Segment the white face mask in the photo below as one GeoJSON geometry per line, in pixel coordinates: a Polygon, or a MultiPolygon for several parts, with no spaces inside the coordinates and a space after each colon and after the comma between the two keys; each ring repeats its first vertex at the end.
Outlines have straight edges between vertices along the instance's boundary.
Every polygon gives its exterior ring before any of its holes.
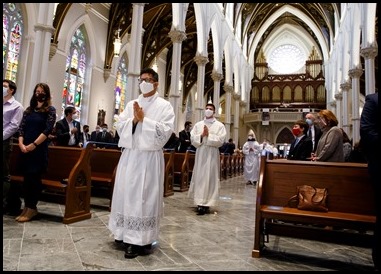
{"type": "Polygon", "coordinates": [[[8,88],[4,87],[3,88],[3,97],[7,96],[8,94],[8,88]]]}
{"type": "Polygon", "coordinates": [[[205,112],[205,117],[208,118],[209,118],[213,115],[214,111],[209,109],[206,109],[205,112]]]}
{"type": "Polygon", "coordinates": [[[144,81],[139,85],[139,86],[142,93],[145,94],[146,94],[152,91],[154,88],[152,83],[148,83],[144,81]]]}

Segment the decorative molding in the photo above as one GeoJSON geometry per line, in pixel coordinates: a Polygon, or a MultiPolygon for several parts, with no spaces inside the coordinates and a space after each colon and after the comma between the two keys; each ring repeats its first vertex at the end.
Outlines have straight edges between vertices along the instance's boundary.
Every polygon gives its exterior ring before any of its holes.
{"type": "Polygon", "coordinates": [[[208,57],[207,56],[203,56],[199,54],[195,54],[197,55],[193,58],[196,63],[199,67],[201,65],[205,66],[209,61],[208,57]]]}
{"type": "Polygon", "coordinates": [[[354,69],[350,69],[348,75],[349,73],[349,75],[352,79],[355,78],[361,78],[359,77],[363,74],[363,70],[360,68],[356,68],[354,69]]]}
{"type": "Polygon", "coordinates": [[[371,46],[364,48],[363,47],[360,51],[361,56],[362,56],[366,59],[374,59],[378,54],[378,46],[376,45],[371,45],[371,46]]]}
{"type": "Polygon", "coordinates": [[[58,44],[58,43],[51,42],[50,44],[49,57],[49,61],[51,60],[56,53],[57,52],[58,44]]]}

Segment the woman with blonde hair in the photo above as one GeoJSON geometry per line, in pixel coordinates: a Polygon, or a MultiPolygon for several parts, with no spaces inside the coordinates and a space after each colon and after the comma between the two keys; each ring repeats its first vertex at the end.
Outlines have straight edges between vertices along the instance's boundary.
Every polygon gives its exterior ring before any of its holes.
{"type": "Polygon", "coordinates": [[[343,139],[343,135],[341,130],[338,126],[338,121],[336,117],[332,111],[325,109],[319,112],[317,116],[317,123],[322,131],[322,135],[317,145],[316,152],[312,154],[311,161],[337,162],[344,162],[343,139]]]}

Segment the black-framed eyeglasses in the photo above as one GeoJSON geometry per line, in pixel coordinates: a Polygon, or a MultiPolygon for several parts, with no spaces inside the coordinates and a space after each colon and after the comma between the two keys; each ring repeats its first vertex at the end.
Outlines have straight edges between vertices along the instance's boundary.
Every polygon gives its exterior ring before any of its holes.
{"type": "Polygon", "coordinates": [[[143,82],[143,81],[147,83],[151,83],[155,82],[155,79],[151,78],[143,78],[145,79],[139,78],[138,80],[139,84],[143,82]]]}

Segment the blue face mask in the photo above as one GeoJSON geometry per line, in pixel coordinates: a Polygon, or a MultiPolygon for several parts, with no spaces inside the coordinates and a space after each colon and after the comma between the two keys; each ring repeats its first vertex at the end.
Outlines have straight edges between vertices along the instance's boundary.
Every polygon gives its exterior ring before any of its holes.
{"type": "Polygon", "coordinates": [[[311,126],[313,123],[311,119],[306,119],[306,123],[311,126]]]}

